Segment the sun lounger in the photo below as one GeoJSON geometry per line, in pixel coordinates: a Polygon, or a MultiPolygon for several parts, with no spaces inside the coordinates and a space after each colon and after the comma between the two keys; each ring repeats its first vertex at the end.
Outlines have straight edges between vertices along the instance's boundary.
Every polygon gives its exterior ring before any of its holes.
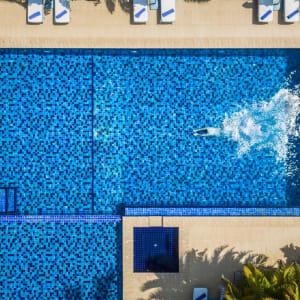
{"type": "Polygon", "coordinates": [[[148,0],[133,0],[133,15],[134,23],[146,23],[148,20],[148,0]]]}
{"type": "Polygon", "coordinates": [[[161,22],[164,23],[170,23],[175,22],[175,0],[161,0],[161,22]]]}
{"type": "Polygon", "coordinates": [[[43,23],[44,17],[44,11],[43,0],[28,0],[27,5],[27,22],[29,23],[36,24],[43,23]]]}
{"type": "Polygon", "coordinates": [[[273,0],[258,0],[258,18],[259,22],[263,22],[268,23],[272,21],[273,19],[273,0]]]}
{"type": "Polygon", "coordinates": [[[298,22],[299,20],[299,0],[284,0],[284,18],[285,22],[298,22]]]}
{"type": "Polygon", "coordinates": [[[193,300],[207,300],[208,294],[207,288],[194,288],[193,291],[193,300]]]}
{"type": "Polygon", "coordinates": [[[54,15],[55,21],[55,23],[60,24],[66,24],[70,22],[70,7],[69,0],[55,0],[54,11],[55,17],[54,15]]]}

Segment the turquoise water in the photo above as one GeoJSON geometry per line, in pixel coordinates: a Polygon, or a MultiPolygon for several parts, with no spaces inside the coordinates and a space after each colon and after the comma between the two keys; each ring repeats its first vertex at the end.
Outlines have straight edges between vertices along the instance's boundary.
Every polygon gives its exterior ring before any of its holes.
{"type": "Polygon", "coordinates": [[[162,206],[285,206],[295,202],[295,195],[286,196],[287,179],[285,162],[277,161],[278,153],[271,148],[250,148],[239,157],[239,142],[226,138],[195,138],[192,133],[193,129],[205,126],[222,126],[224,119],[256,103],[268,102],[283,89],[294,90],[299,78],[296,71],[299,63],[298,50],[227,50],[223,51],[193,50],[154,51],[78,50],[1,50],[0,94],[1,98],[0,125],[0,185],[18,187],[17,208],[20,213],[92,213],[111,214],[118,213],[125,205],[162,206]]]}
{"type": "Polygon", "coordinates": [[[115,300],[121,298],[121,270],[120,223],[105,221],[92,223],[84,222],[36,222],[22,222],[0,223],[0,238],[1,242],[0,253],[0,278],[1,282],[0,293],[1,299],[38,299],[60,299],[73,300],[89,299],[98,300],[102,299],[115,300]]]}

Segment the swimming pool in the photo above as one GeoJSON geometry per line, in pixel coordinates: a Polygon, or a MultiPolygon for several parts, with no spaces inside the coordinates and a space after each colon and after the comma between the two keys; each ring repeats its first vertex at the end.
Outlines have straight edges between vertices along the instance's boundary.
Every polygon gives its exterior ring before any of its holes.
{"type": "MultiPolygon", "coordinates": [[[[292,74],[300,65],[299,50],[63,50],[0,50],[1,81],[0,144],[0,185],[17,187],[17,209],[22,214],[64,214],[83,213],[116,214],[125,206],[281,206],[299,204],[299,185],[298,176],[286,177],[286,163],[276,161],[276,156],[268,149],[252,149],[241,157],[237,156],[237,143],[227,138],[195,138],[192,133],[193,129],[205,126],[221,126],[225,117],[259,101],[268,101],[283,88],[294,89],[299,82],[299,72],[292,74]],[[293,187],[293,192],[287,195],[287,185],[293,187]]],[[[299,145],[298,157],[292,159],[299,164],[299,145]]],[[[295,139],[294,145],[300,142],[295,139]]]]}
{"type": "Polygon", "coordinates": [[[0,276],[1,280],[0,295],[1,299],[64,299],[68,300],[95,299],[101,299],[116,300],[121,298],[121,273],[121,233],[120,218],[77,218],[50,218],[37,221],[36,217],[31,220],[20,220],[12,222],[0,222],[1,244],[0,251],[1,263],[0,276]]]}
{"type": "MultiPolygon", "coordinates": [[[[237,140],[225,133],[219,137],[202,138],[193,136],[193,130],[204,126],[221,127],[224,132],[241,116],[253,116],[254,121],[261,120],[262,113],[259,104],[265,102],[263,113],[271,111],[270,104],[280,108],[284,97],[298,100],[300,77],[300,50],[99,50],[1,49],[0,54],[0,188],[9,187],[16,189],[18,218],[1,219],[0,277],[4,284],[0,291],[0,297],[7,299],[100,299],[115,300],[121,298],[121,244],[120,217],[116,216],[124,213],[124,207],[156,207],[158,215],[168,207],[185,209],[181,214],[188,214],[191,207],[217,207],[227,214],[229,207],[292,207],[300,205],[299,180],[300,143],[297,134],[289,135],[288,147],[273,134],[267,142],[270,147],[261,147],[262,141],[253,144],[253,138],[261,138],[260,134],[250,137],[246,134],[250,127],[251,133],[277,126],[278,122],[262,123],[257,126],[247,121],[241,127],[244,134],[237,140]],[[277,158],[287,151],[285,159],[277,158]],[[43,215],[42,220],[32,215],[43,215]]],[[[284,109],[276,118],[280,121],[284,115],[284,109]]],[[[296,115],[294,127],[298,128],[299,119],[296,115]]]]}

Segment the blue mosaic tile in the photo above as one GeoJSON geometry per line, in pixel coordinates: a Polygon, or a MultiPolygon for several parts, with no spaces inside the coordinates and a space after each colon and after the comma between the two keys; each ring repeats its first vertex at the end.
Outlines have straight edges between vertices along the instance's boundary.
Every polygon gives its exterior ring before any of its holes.
{"type": "Polygon", "coordinates": [[[1,243],[0,252],[0,299],[37,300],[79,299],[84,300],[98,299],[113,300],[121,299],[121,270],[120,223],[112,222],[84,223],[64,223],[50,222],[44,223],[19,222],[10,223],[0,222],[1,243]]]}
{"type": "Polygon", "coordinates": [[[6,194],[6,190],[2,188],[1,190],[0,188],[0,212],[2,213],[6,212],[7,201],[6,194]]]}
{"type": "Polygon", "coordinates": [[[275,216],[296,217],[300,216],[300,207],[273,207],[275,208],[267,207],[222,207],[224,208],[216,207],[186,207],[152,208],[136,208],[130,207],[125,209],[125,215],[128,216],[275,216]]]}
{"type": "Polygon", "coordinates": [[[16,209],[17,189],[13,188],[0,188],[0,214],[11,214],[16,213],[16,209]]]}
{"type": "MultiPolygon", "coordinates": [[[[287,80],[298,67],[300,57],[298,49],[200,50],[116,50],[112,49],[100,50],[7,49],[0,49],[0,187],[13,186],[18,188],[17,210],[21,214],[119,214],[125,206],[241,206],[278,207],[292,204],[299,205],[299,175],[292,180],[287,179],[285,165],[278,162],[268,150],[254,151],[237,159],[237,144],[224,138],[199,139],[192,136],[192,129],[204,126],[219,126],[227,113],[234,113],[244,106],[257,101],[269,99],[287,84],[287,80]],[[286,190],[293,192],[287,196],[286,190]]],[[[296,72],[289,84],[293,87],[300,83],[300,78],[296,72]]]]}
{"type": "Polygon", "coordinates": [[[286,84],[287,57],[273,54],[263,55],[240,55],[241,51],[214,53],[197,51],[175,55],[168,55],[158,52],[154,55],[148,55],[137,51],[136,55],[122,55],[118,57],[109,54],[94,58],[95,70],[95,165],[102,166],[95,169],[96,210],[101,211],[124,205],[146,206],[287,206],[285,171],[284,164],[276,162],[274,157],[267,151],[254,152],[237,159],[235,142],[219,138],[203,139],[192,138],[192,130],[199,127],[220,125],[226,113],[235,112],[246,103],[250,104],[254,101],[268,99],[286,84]]]}
{"type": "Polygon", "coordinates": [[[121,216],[113,215],[114,216],[106,215],[81,215],[77,216],[67,215],[33,215],[35,216],[28,215],[24,216],[12,215],[4,215],[0,217],[0,223],[3,222],[16,223],[14,222],[27,223],[47,223],[51,222],[60,223],[88,223],[111,222],[121,222],[121,216]]]}
{"type": "Polygon", "coordinates": [[[29,52],[25,54],[16,54],[12,51],[1,55],[0,64],[0,94],[1,104],[0,117],[1,121],[0,132],[0,168],[1,172],[0,185],[8,186],[12,185],[18,187],[18,209],[20,213],[49,213],[62,212],[75,213],[77,209],[82,212],[90,212],[91,200],[91,183],[92,171],[91,158],[92,140],[91,121],[92,117],[91,76],[91,56],[80,57],[76,55],[50,54],[46,56],[29,52]]]}
{"type": "Polygon", "coordinates": [[[179,272],[179,253],[178,246],[179,248],[178,235],[179,229],[175,227],[136,227],[134,230],[134,272],[160,272],[175,273],[179,272]]]}
{"type": "MultiPolygon", "coordinates": [[[[284,165],[276,160],[268,151],[255,151],[237,159],[235,143],[222,139],[197,139],[192,136],[193,128],[220,125],[226,113],[234,113],[244,105],[269,98],[286,85],[287,78],[294,74],[289,84],[293,87],[300,83],[298,72],[300,53],[298,49],[200,50],[111,49],[103,50],[79,49],[0,49],[0,211],[11,209],[15,194],[3,189],[9,187],[16,188],[18,216],[0,216],[0,299],[121,299],[121,217],[117,215],[126,206],[140,206],[126,210],[127,215],[165,215],[234,216],[243,215],[300,216],[299,208],[281,208],[287,205],[299,205],[299,173],[287,179],[284,165]],[[170,208],[142,208],[146,206],[173,206],[170,208]],[[249,208],[231,208],[239,206],[249,208]]],[[[299,149],[299,141],[295,139],[295,148],[299,149]]]]}

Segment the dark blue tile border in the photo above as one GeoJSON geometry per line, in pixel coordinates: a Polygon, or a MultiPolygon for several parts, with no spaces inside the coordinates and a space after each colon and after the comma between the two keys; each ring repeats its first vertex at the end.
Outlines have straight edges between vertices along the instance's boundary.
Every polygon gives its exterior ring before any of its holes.
{"type": "MultiPolygon", "coordinates": [[[[49,48],[0,48],[0,54],[4,54],[9,53],[9,54],[26,55],[68,55],[72,54],[83,55],[96,55],[137,56],[143,55],[160,56],[185,55],[201,55],[226,56],[230,55],[234,56],[239,55],[239,56],[260,55],[270,55],[270,49],[266,48],[238,48],[240,49],[233,48],[229,48],[217,49],[215,48],[199,49],[175,48],[171,49],[160,49],[138,48],[127,48],[121,49],[117,48],[65,48],[61,49],[49,48]]],[[[284,48],[279,49],[272,49],[272,54],[290,56],[298,55],[298,49],[284,48]]]]}
{"type": "Polygon", "coordinates": [[[6,216],[0,216],[0,223],[3,222],[7,222],[30,223],[39,223],[46,222],[69,223],[88,223],[111,222],[121,222],[122,220],[121,216],[103,215],[80,215],[76,216],[72,215],[65,216],[51,215],[44,215],[26,216],[22,216],[8,215],[6,216]]]}
{"type": "Polygon", "coordinates": [[[275,216],[296,217],[300,216],[300,207],[289,207],[267,208],[243,208],[241,207],[237,208],[233,208],[229,207],[223,208],[218,207],[216,208],[207,207],[199,208],[177,208],[125,208],[125,216],[275,216]]]}

